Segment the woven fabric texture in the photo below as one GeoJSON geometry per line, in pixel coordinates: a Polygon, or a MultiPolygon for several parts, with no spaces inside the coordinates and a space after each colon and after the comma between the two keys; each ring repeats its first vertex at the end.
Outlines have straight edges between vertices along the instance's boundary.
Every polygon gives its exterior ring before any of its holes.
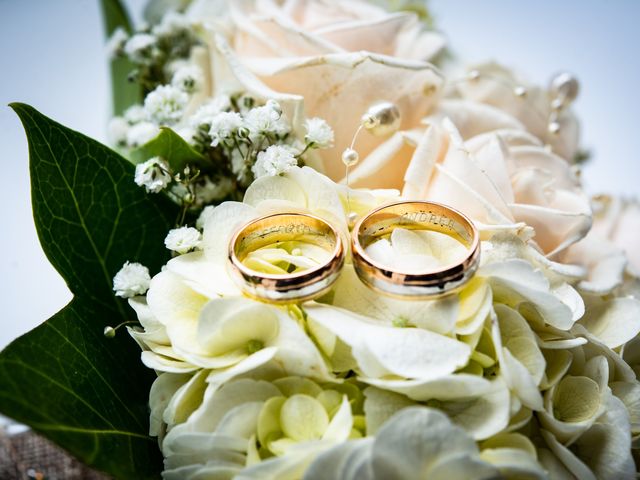
{"type": "Polygon", "coordinates": [[[0,427],[0,480],[22,480],[26,479],[49,480],[108,480],[109,477],[94,471],[85,466],[63,450],[44,438],[30,431],[8,437],[0,427]]]}

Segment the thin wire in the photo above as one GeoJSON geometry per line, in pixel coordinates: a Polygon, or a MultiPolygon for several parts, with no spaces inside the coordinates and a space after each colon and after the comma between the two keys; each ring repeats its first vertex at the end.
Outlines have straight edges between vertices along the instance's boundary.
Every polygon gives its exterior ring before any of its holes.
{"type": "MultiPolygon", "coordinates": [[[[345,164],[345,177],[347,188],[347,207],[348,211],[347,213],[349,216],[352,212],[350,200],[350,181],[349,177],[350,169],[350,165],[345,164]]],[[[355,143],[358,136],[364,127],[365,126],[361,123],[354,134],[349,149],[354,150],[355,143]]]]}

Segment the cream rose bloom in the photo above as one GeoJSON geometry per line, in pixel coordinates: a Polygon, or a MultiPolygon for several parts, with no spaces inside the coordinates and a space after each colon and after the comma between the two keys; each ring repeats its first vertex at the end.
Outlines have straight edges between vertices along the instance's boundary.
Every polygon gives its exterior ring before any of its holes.
{"type": "Polygon", "coordinates": [[[429,118],[427,128],[420,138],[404,178],[403,196],[437,201],[454,206],[472,217],[479,225],[487,230],[508,229],[521,230],[526,236],[525,225],[533,228],[533,242],[548,256],[554,256],[587,234],[591,224],[591,213],[588,199],[582,190],[577,176],[564,160],[544,148],[536,138],[514,125],[498,124],[498,115],[488,107],[464,101],[442,102],[439,114],[429,118]],[[479,127],[492,121],[493,130],[483,133],[479,127]]]}
{"type": "Polygon", "coordinates": [[[548,128],[551,112],[551,93],[539,86],[532,84],[514,71],[494,62],[470,66],[470,70],[475,71],[479,76],[473,80],[458,83],[456,89],[462,98],[492,106],[514,117],[531,133],[550,146],[554,152],[571,163],[578,151],[578,145],[580,129],[577,119],[570,109],[562,109],[557,120],[560,130],[556,133],[551,133],[548,128]],[[517,95],[516,89],[524,89],[525,94],[517,95]]]}
{"type": "MultiPolygon", "coordinates": [[[[304,135],[302,124],[305,118],[319,117],[325,119],[335,132],[334,147],[310,154],[307,163],[334,180],[341,180],[346,172],[339,155],[349,145],[359,125],[361,116],[372,104],[382,101],[391,101],[399,107],[402,119],[401,130],[410,130],[420,125],[420,120],[431,112],[443,82],[442,74],[427,61],[443,48],[442,37],[427,30],[412,12],[390,13],[365,1],[354,0],[343,2],[305,1],[239,1],[215,2],[203,0],[192,4],[188,13],[192,19],[204,27],[208,51],[194,55],[194,59],[208,75],[204,88],[192,101],[193,106],[219,94],[244,91],[261,100],[272,98],[278,100],[300,138],[304,135]]],[[[362,134],[356,144],[362,159],[389,139],[362,134]]],[[[396,155],[394,171],[401,172],[407,165],[412,150],[408,149],[396,155]]],[[[398,182],[390,181],[372,185],[376,188],[397,187],[398,182]]]]}
{"type": "Polygon", "coordinates": [[[579,285],[580,289],[586,293],[604,295],[619,287],[623,290],[620,294],[631,294],[637,297],[640,291],[640,254],[637,248],[640,229],[640,206],[637,201],[623,199],[604,195],[595,197],[592,201],[594,212],[594,226],[586,237],[566,251],[562,256],[562,260],[580,265],[585,269],[586,275],[579,285]]]}

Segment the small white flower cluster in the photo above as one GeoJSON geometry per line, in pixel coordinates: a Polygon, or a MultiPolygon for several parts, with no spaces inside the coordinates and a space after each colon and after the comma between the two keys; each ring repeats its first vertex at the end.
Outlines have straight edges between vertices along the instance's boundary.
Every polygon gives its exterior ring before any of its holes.
{"type": "Polygon", "coordinates": [[[163,85],[158,87],[147,95],[144,102],[144,108],[148,118],[157,124],[164,125],[172,125],[179,121],[189,100],[189,95],[179,88],[172,85],[163,85]]]}
{"type": "Polygon", "coordinates": [[[268,147],[265,151],[258,153],[256,161],[252,168],[255,178],[259,178],[265,176],[275,176],[283,174],[297,165],[297,160],[291,148],[284,146],[275,145],[268,147]]]}
{"type": "Polygon", "coordinates": [[[167,249],[171,250],[179,254],[183,254],[198,248],[202,240],[202,235],[198,229],[191,227],[184,226],[182,227],[170,230],[167,235],[164,242],[167,249]]]}
{"type": "Polygon", "coordinates": [[[112,59],[117,57],[123,55],[125,46],[129,37],[128,33],[121,27],[117,27],[113,32],[107,42],[105,47],[108,57],[108,58],[112,59]]]}
{"type": "Polygon", "coordinates": [[[334,132],[324,119],[317,117],[305,120],[305,127],[306,131],[305,140],[307,143],[312,144],[320,148],[328,148],[333,146],[334,138],[334,132]]]}
{"type": "Polygon", "coordinates": [[[169,169],[169,166],[166,161],[159,157],[153,157],[145,162],[137,165],[136,167],[134,180],[137,185],[142,186],[150,193],[157,193],[164,189],[172,180],[172,176],[169,169]]]}
{"type": "Polygon", "coordinates": [[[176,88],[189,94],[197,92],[202,88],[204,81],[204,76],[200,68],[196,65],[187,63],[176,70],[172,77],[171,84],[176,88]]]}
{"type": "Polygon", "coordinates": [[[228,162],[228,167],[239,186],[246,186],[255,178],[267,175],[280,175],[296,164],[307,150],[332,147],[334,135],[330,126],[320,118],[309,119],[305,124],[306,132],[304,144],[292,135],[292,128],[279,103],[271,99],[262,105],[256,105],[255,99],[242,95],[230,97],[225,95],[220,95],[203,104],[189,120],[188,127],[179,133],[200,152],[215,149],[222,150],[228,162]]]}
{"type": "Polygon", "coordinates": [[[150,92],[146,97],[143,105],[133,105],[126,110],[123,115],[112,118],[108,126],[108,138],[111,143],[125,150],[139,147],[150,141],[160,133],[159,127],[166,126],[176,127],[183,117],[192,95],[201,89],[204,81],[204,76],[199,66],[185,63],[174,72],[171,85],[160,85],[150,92]]]}
{"type": "Polygon", "coordinates": [[[157,45],[158,39],[153,35],[146,33],[136,33],[128,39],[124,45],[123,52],[133,63],[143,65],[151,65],[161,54],[161,53],[157,45]]]}
{"type": "Polygon", "coordinates": [[[131,263],[127,261],[113,278],[113,289],[116,295],[123,298],[128,298],[145,294],[149,288],[151,279],[148,268],[138,263],[131,263]]]}

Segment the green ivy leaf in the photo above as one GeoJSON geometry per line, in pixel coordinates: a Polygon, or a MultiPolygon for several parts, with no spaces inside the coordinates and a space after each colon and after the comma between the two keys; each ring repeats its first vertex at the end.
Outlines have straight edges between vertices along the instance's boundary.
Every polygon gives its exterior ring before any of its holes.
{"type": "MultiPolygon", "coordinates": [[[[128,80],[128,74],[136,68],[127,58],[117,58],[111,60],[111,73],[112,91],[113,113],[116,115],[120,115],[130,106],[141,102],[143,98],[143,90],[141,86],[128,80]]],[[[121,26],[127,33],[132,33],[132,29],[130,20],[126,10],[119,0],[100,0],[105,28],[106,38],[110,37],[117,28],[121,26]]]]}
{"type": "Polygon", "coordinates": [[[133,150],[130,155],[131,160],[135,163],[141,163],[153,157],[159,156],[165,159],[169,164],[174,172],[181,172],[187,164],[195,164],[204,169],[208,168],[207,161],[205,157],[194,149],[181,137],[171,129],[167,127],[162,127],[160,132],[156,137],[145,144],[133,150]]]}
{"type": "MultiPolygon", "coordinates": [[[[72,302],[42,325],[15,341],[0,354],[0,411],[40,432],[88,464],[119,478],[156,478],[161,468],[161,458],[156,440],[148,436],[148,391],[154,375],[141,364],[138,347],[125,334],[110,340],[102,335],[104,327],[136,318],[127,303],[113,296],[111,279],[126,260],[139,261],[156,273],[169,257],[162,241],[177,214],[177,207],[161,196],[148,195],[133,182],[133,165],[105,146],[57,123],[24,104],[12,104],[26,130],[29,143],[33,209],[36,228],[45,254],[67,283],[74,295],[72,302]]],[[[46,294],[34,285],[34,295],[46,294]]]]}

